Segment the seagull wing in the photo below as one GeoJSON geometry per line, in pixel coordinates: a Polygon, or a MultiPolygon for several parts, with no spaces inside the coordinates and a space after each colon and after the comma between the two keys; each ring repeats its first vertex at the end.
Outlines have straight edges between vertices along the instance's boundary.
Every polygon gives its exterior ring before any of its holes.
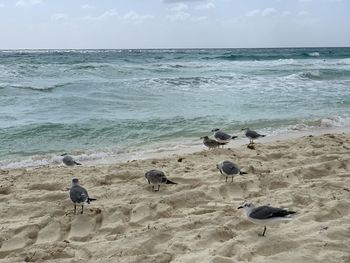
{"type": "Polygon", "coordinates": [[[246,135],[247,137],[256,138],[260,137],[261,135],[255,131],[249,130],[246,132],[246,135]]]}
{"type": "Polygon", "coordinates": [[[146,172],[145,177],[152,183],[166,183],[167,179],[165,175],[162,171],[156,170],[149,170],[151,171],[146,172]]]}
{"type": "Polygon", "coordinates": [[[81,203],[87,201],[89,197],[87,192],[86,189],[78,185],[76,185],[72,187],[70,191],[70,196],[71,200],[75,203],[81,203]]]}
{"type": "Polygon", "coordinates": [[[221,131],[217,131],[214,136],[216,138],[222,140],[227,140],[231,139],[231,136],[221,131]]]}
{"type": "Polygon", "coordinates": [[[230,175],[237,174],[238,174],[240,170],[239,169],[235,164],[229,161],[224,161],[222,167],[223,172],[225,172],[225,173],[230,175]]]}
{"type": "Polygon", "coordinates": [[[257,219],[266,219],[278,217],[284,217],[290,214],[292,214],[296,212],[285,210],[287,209],[280,208],[276,208],[269,206],[259,206],[261,207],[254,208],[250,214],[248,215],[252,218],[257,219]]]}

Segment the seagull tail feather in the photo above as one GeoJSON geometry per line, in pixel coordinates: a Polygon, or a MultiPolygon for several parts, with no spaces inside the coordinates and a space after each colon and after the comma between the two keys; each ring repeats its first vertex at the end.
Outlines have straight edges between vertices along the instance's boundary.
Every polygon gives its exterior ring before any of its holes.
{"type": "Polygon", "coordinates": [[[96,201],[98,199],[92,198],[88,198],[87,201],[88,204],[90,204],[90,201],[96,201]]]}
{"type": "Polygon", "coordinates": [[[81,165],[81,163],[79,163],[75,161],[74,160],[74,164],[79,165],[81,165]]]}
{"type": "Polygon", "coordinates": [[[167,179],[166,184],[178,184],[176,183],[171,181],[167,179]]]}
{"type": "Polygon", "coordinates": [[[249,174],[246,172],[240,171],[240,175],[249,174]]]}
{"type": "Polygon", "coordinates": [[[232,140],[238,138],[238,136],[232,136],[231,138],[232,140]]]}

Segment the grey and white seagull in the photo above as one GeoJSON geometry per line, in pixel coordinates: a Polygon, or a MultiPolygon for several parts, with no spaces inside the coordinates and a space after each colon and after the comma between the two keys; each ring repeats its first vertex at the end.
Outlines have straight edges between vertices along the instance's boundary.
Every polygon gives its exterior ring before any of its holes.
{"type": "Polygon", "coordinates": [[[66,154],[62,154],[61,156],[64,156],[62,160],[63,163],[67,166],[81,165],[81,163],[76,162],[73,157],[70,156],[66,154]]]}
{"type": "Polygon", "coordinates": [[[222,175],[226,176],[226,181],[224,182],[227,182],[228,177],[231,176],[231,182],[233,182],[233,177],[235,176],[247,174],[246,172],[242,172],[240,169],[240,167],[236,164],[230,161],[226,160],[222,161],[217,164],[217,167],[222,175]]]}
{"type": "Polygon", "coordinates": [[[250,140],[250,144],[251,144],[255,143],[252,141],[261,137],[265,137],[267,135],[264,135],[260,134],[255,131],[251,130],[248,128],[244,128],[241,130],[245,130],[245,136],[249,138],[250,140]]]}
{"type": "Polygon", "coordinates": [[[283,221],[288,221],[292,220],[292,219],[291,215],[297,213],[294,211],[289,211],[288,209],[284,208],[277,208],[269,206],[268,205],[256,207],[251,203],[245,202],[244,204],[238,207],[238,209],[244,208],[247,216],[250,221],[256,224],[261,224],[265,225],[264,229],[262,234],[258,234],[261,236],[264,236],[266,231],[266,225],[268,224],[275,223],[283,221]]]}
{"type": "Polygon", "coordinates": [[[154,191],[159,191],[160,185],[161,184],[178,184],[176,183],[171,181],[165,176],[164,172],[157,170],[153,169],[145,173],[145,177],[148,181],[149,184],[152,184],[152,188],[154,191]],[[157,190],[155,188],[156,184],[158,186],[157,190]]]}
{"type": "Polygon", "coordinates": [[[239,136],[232,136],[224,132],[217,128],[215,129],[213,129],[212,132],[214,132],[214,138],[223,146],[229,142],[229,141],[238,137],[239,136]]]}
{"type": "Polygon", "coordinates": [[[83,214],[83,209],[84,203],[86,203],[90,204],[90,201],[94,201],[97,199],[91,198],[90,198],[86,189],[81,186],[80,187],[79,181],[77,178],[73,178],[72,181],[72,186],[70,190],[70,198],[74,204],[74,214],[76,214],[76,204],[80,204],[82,207],[81,214],[83,214]]]}
{"type": "MultiPolygon", "coordinates": [[[[203,139],[203,144],[210,149],[220,148],[218,147],[221,145],[223,145],[223,143],[221,143],[216,140],[212,139],[211,139],[207,136],[203,136],[205,137],[200,137],[200,139],[203,139]]],[[[224,143],[224,145],[225,144],[227,143],[224,143]]]]}

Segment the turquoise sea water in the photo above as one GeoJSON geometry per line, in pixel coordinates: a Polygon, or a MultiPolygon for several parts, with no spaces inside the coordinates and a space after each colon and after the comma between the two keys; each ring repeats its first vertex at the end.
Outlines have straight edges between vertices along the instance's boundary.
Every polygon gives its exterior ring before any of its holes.
{"type": "Polygon", "coordinates": [[[242,134],[241,128],[247,126],[269,134],[326,126],[350,127],[350,48],[282,48],[278,49],[202,49],[132,50],[0,50],[0,167],[17,167],[56,163],[61,153],[69,152],[81,160],[104,160],[108,157],[131,159],[138,158],[142,152],[188,147],[201,143],[199,136],[210,135],[211,128],[221,128],[232,134],[242,134]]]}

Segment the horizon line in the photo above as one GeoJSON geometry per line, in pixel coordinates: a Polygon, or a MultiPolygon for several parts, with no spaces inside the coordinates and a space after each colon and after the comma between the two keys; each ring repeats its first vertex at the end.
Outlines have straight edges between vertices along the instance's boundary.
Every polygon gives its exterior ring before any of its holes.
{"type": "Polygon", "coordinates": [[[164,47],[160,48],[0,48],[0,51],[5,51],[26,50],[181,50],[188,49],[199,50],[206,49],[204,50],[215,49],[278,49],[299,48],[350,48],[350,46],[288,46],[284,47],[191,47],[180,47],[168,48],[164,47]]]}

